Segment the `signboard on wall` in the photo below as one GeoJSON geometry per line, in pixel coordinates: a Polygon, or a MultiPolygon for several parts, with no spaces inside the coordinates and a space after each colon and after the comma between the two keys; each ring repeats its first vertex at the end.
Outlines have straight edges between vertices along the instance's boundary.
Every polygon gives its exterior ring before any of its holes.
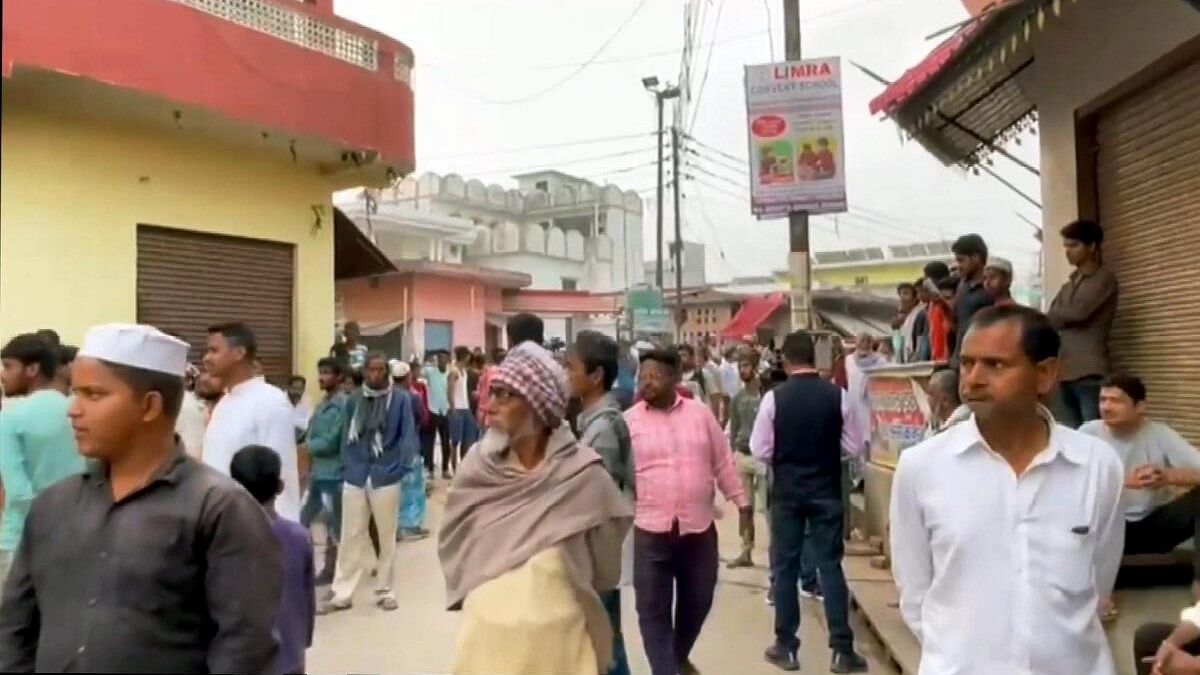
{"type": "Polygon", "coordinates": [[[885,466],[894,467],[902,451],[925,439],[928,420],[928,402],[924,385],[927,381],[931,368],[895,368],[890,373],[888,367],[871,369],[868,376],[867,389],[871,419],[871,461],[885,466]]]}
{"type": "Polygon", "coordinates": [[[847,204],[840,59],[833,57],[760,65],[746,66],[745,81],[747,100],[752,212],[761,219],[783,217],[790,211],[807,211],[813,214],[841,213],[847,211],[847,204]]]}
{"type": "Polygon", "coordinates": [[[663,307],[662,290],[657,288],[641,288],[628,290],[626,297],[626,305],[634,336],[652,336],[672,333],[675,328],[669,311],[663,307]]]}

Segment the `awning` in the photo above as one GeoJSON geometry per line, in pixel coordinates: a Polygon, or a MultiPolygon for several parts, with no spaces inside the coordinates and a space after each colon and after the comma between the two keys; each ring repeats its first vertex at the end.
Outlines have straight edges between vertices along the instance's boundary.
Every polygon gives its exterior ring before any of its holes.
{"type": "Polygon", "coordinates": [[[904,131],[945,164],[975,165],[1035,121],[1035,105],[1021,88],[1021,74],[1034,62],[1033,33],[1063,12],[1063,0],[1006,0],[969,21],[873,100],[869,107],[872,114],[884,114],[895,121],[904,131]]]}
{"type": "Polygon", "coordinates": [[[360,327],[360,334],[364,337],[381,337],[401,327],[407,323],[404,319],[390,321],[372,324],[365,324],[360,327]]]}
{"type": "Polygon", "coordinates": [[[386,274],[396,272],[396,268],[365,234],[349,219],[341,209],[335,207],[333,211],[334,229],[334,278],[338,280],[386,274]]]}
{"type": "Polygon", "coordinates": [[[745,336],[754,334],[758,327],[768,320],[773,313],[788,302],[785,293],[774,293],[760,297],[749,297],[744,300],[741,307],[721,333],[722,339],[740,339],[745,336]]]}

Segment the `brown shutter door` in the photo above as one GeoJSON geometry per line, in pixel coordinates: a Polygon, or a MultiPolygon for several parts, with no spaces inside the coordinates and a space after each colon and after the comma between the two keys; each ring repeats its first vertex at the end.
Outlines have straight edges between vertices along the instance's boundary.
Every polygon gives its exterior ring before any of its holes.
{"type": "Polygon", "coordinates": [[[192,344],[191,358],[196,361],[202,356],[209,325],[231,321],[244,321],[256,334],[264,372],[273,383],[284,385],[292,371],[292,347],[294,268],[294,246],[286,244],[142,225],[138,227],[138,250],[137,305],[138,321],[182,336],[192,344]]]}
{"type": "Polygon", "coordinates": [[[1097,126],[1097,177],[1100,219],[1105,229],[1104,262],[1116,273],[1120,284],[1118,308],[1110,342],[1115,369],[1142,377],[1148,386],[1151,414],[1179,431],[1200,447],[1200,104],[1200,60],[1190,64],[1124,99],[1102,113],[1097,126]]]}

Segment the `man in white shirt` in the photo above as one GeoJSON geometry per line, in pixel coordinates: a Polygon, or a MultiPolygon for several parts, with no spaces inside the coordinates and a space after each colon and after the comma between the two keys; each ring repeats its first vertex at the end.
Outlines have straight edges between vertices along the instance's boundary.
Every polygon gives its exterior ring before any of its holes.
{"type": "Polygon", "coordinates": [[[986,308],[975,315],[961,347],[961,391],[973,417],[902,453],[894,479],[890,517],[892,561],[903,618],[922,645],[921,675],[1048,675],[1058,673],[1112,675],[1116,671],[1098,616],[1099,598],[1111,591],[1119,565],[1124,529],[1120,500],[1122,470],[1116,454],[1103,442],[1056,424],[1038,400],[1055,386],[1060,339],[1044,315],[1027,307],[986,308]]]}
{"type": "Polygon", "coordinates": [[[1128,554],[1166,553],[1188,540],[1193,542],[1194,593],[1200,593],[1200,452],[1178,433],[1165,424],[1146,418],[1147,391],[1143,382],[1133,375],[1113,374],[1104,381],[1100,390],[1099,408],[1101,419],[1085,423],[1078,431],[1097,437],[1113,447],[1122,463],[1125,477],[1123,500],[1126,529],[1124,552],[1128,554]],[[1177,495],[1171,488],[1187,490],[1177,495]]]}
{"type": "Polygon", "coordinates": [[[254,364],[257,352],[257,340],[251,329],[245,323],[233,322],[210,327],[204,363],[207,371],[221,380],[227,391],[213,410],[203,445],[203,462],[229,476],[232,457],[246,445],[263,445],[275,451],[281,458],[284,489],[277,499],[276,508],[279,515],[294,521],[299,521],[300,494],[293,408],[285,393],[254,374],[254,364]]]}
{"type": "Polygon", "coordinates": [[[296,431],[297,442],[301,441],[307,429],[312,413],[312,409],[306,397],[307,380],[304,376],[296,374],[290,377],[286,394],[292,407],[294,424],[296,431]]]}

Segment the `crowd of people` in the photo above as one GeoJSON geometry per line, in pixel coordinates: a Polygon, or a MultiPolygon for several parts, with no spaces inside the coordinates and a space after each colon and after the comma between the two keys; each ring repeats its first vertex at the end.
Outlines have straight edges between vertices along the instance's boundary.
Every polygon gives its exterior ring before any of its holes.
{"type": "MultiPolygon", "coordinates": [[[[763,657],[784,671],[799,670],[800,596],[824,603],[833,673],[864,672],[867,662],[855,651],[844,572],[845,493],[870,445],[869,373],[890,362],[942,361],[928,382],[928,439],[901,454],[890,505],[891,551],[903,618],[922,645],[922,673],[1113,673],[1102,623],[1118,611],[1110,596],[1123,554],[1170,551],[1189,538],[1200,552],[1200,453],[1170,427],[1147,416],[1148,390],[1137,376],[1109,372],[1105,339],[1117,302],[1117,282],[1100,263],[1101,228],[1083,220],[1063,228],[1067,257],[1076,268],[1045,314],[1012,301],[1010,264],[989,258],[986,243],[973,234],[954,242],[955,266],[931,264],[917,283],[902,285],[892,340],[860,335],[850,350],[834,340],[828,359],[818,359],[818,335],[794,331],[775,350],[748,340],[729,346],[630,344],[584,330],[563,350],[548,348],[540,318],[523,313],[509,319],[506,351],[457,348],[406,360],[366,347],[354,323],[315,366],[321,399],[311,406],[301,374],[277,388],[263,379],[254,330],[241,322],[209,327],[201,365],[188,364],[189,344],[152,327],[116,324],[94,327],[75,350],[49,331],[17,336],[0,349],[0,380],[7,402],[0,412],[0,478],[5,492],[0,538],[0,671],[303,672],[317,615],[349,610],[366,584],[378,612],[397,610],[394,569],[397,544],[427,538],[426,503],[439,469],[449,484],[437,538],[449,609],[463,612],[453,673],[628,675],[619,588],[632,583],[639,631],[653,675],[698,674],[690,655],[712,608],[718,573],[716,492],[737,508],[741,550],[728,567],[754,566],[757,511],[766,515],[774,631],[763,657]],[[316,565],[311,527],[324,522],[324,561],[316,565]]],[[[1146,624],[1134,645],[1141,673],[1200,673],[1200,604],[1183,612],[1181,624],[1146,624]]],[[[1194,590],[1200,600],[1200,553],[1194,553],[1194,590]]]]}

